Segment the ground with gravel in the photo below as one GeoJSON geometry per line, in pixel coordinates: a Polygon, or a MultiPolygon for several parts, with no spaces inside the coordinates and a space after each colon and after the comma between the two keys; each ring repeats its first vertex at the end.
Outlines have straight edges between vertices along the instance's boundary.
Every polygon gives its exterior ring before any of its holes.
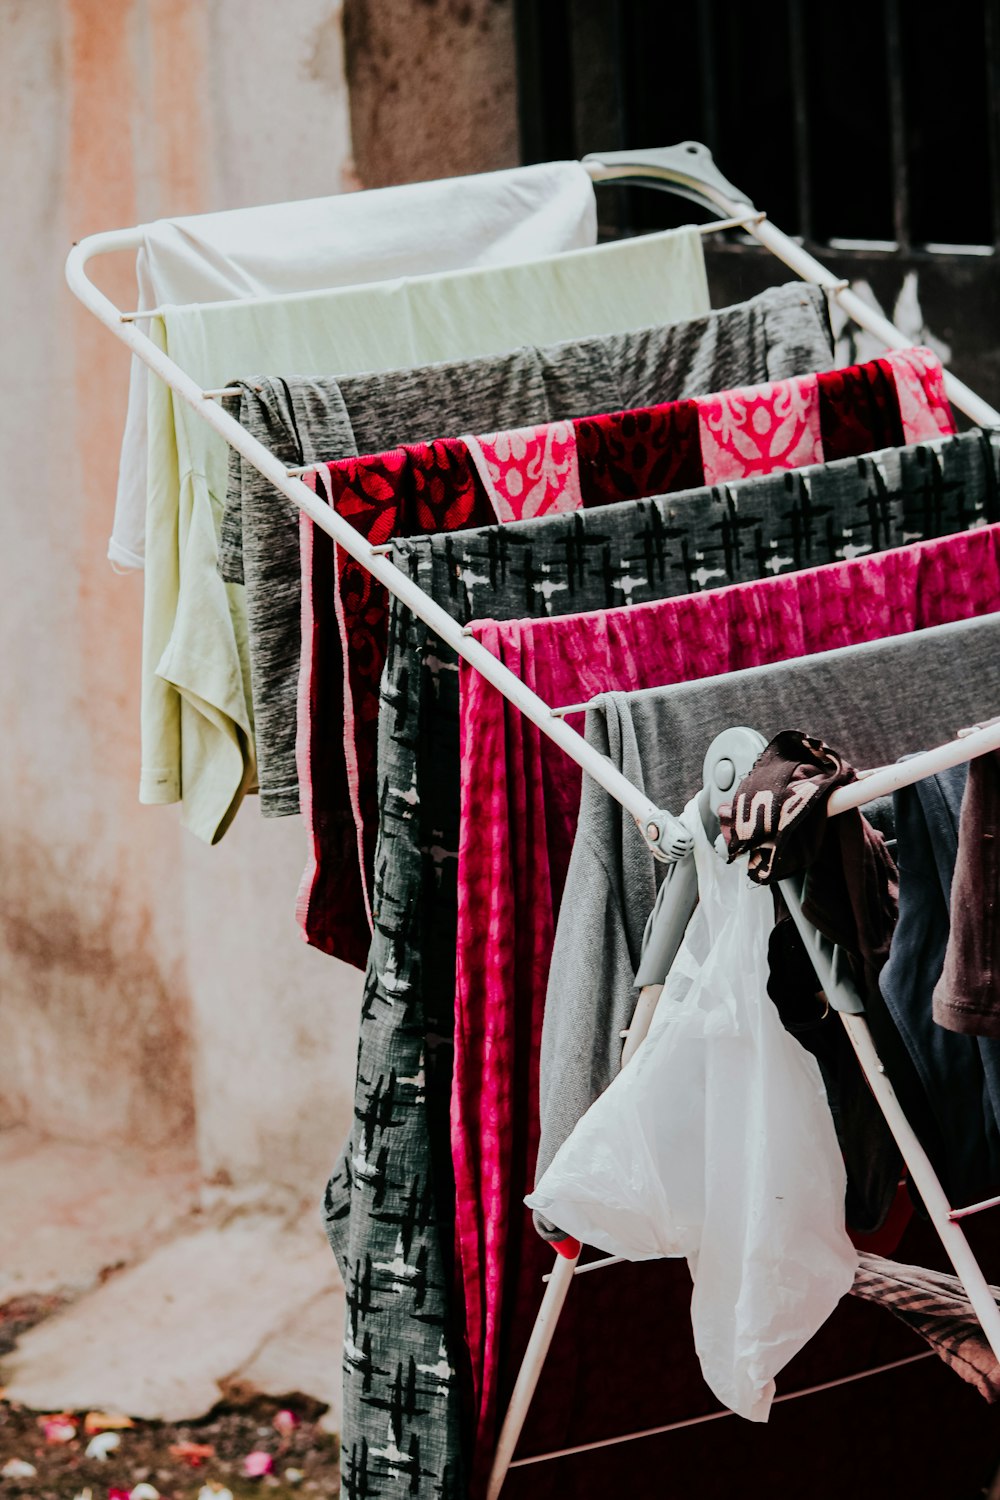
{"type": "MultiPolygon", "coordinates": [[[[70,1414],[65,1427],[76,1426],[76,1436],[67,1441],[49,1441],[44,1422],[52,1429],[52,1414],[40,1415],[0,1399],[0,1473],[11,1461],[30,1464],[37,1472],[18,1476],[8,1471],[0,1482],[4,1500],[71,1500],[90,1491],[90,1500],[126,1500],[138,1484],[152,1486],[163,1500],[196,1500],[206,1488],[222,1500],[227,1489],[235,1500],[287,1500],[308,1496],[310,1500],[329,1500],[340,1493],[337,1439],[317,1427],[318,1412],[298,1402],[256,1399],[249,1407],[221,1406],[204,1422],[176,1425],[140,1422],[116,1434],[120,1440],[104,1460],[85,1456],[93,1435],[85,1432],[85,1413],[70,1414]],[[250,1454],[268,1454],[274,1468],[260,1477],[247,1477],[246,1462],[250,1454]],[[297,1418],[294,1427],[281,1412],[297,1418]]],[[[139,1492],[150,1500],[148,1489],[139,1492]]]]}

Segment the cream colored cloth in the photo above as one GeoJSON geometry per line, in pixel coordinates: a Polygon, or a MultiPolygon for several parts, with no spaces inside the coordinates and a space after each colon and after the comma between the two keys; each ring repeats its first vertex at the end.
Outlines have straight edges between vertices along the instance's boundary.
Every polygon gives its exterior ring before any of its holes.
{"type": "MultiPolygon", "coordinates": [[[[161,221],[145,226],[136,264],[140,308],[285,295],[473,267],[512,263],[595,244],[597,227],[593,184],[580,162],[556,162],[481,174],[161,221]]],[[[119,568],[140,568],[144,565],[147,468],[147,366],[133,358],[115,512],[108,557],[119,568]]]]}
{"type": "MultiPolygon", "coordinates": [[[[245,303],[221,303],[169,310],[153,324],[152,337],[203,387],[216,388],[243,372],[265,370],[306,375],[361,373],[506,352],[523,344],[541,345],[701,316],[710,309],[701,238],[695,229],[681,229],[523,263],[245,303]]],[[[241,587],[223,583],[217,572],[218,537],[227,484],[228,446],[160,381],[151,381],[148,400],[149,453],[142,698],[142,765],[140,800],[150,803],[182,802],[184,825],[209,843],[221,836],[255,777],[245,603],[241,587]]]]}

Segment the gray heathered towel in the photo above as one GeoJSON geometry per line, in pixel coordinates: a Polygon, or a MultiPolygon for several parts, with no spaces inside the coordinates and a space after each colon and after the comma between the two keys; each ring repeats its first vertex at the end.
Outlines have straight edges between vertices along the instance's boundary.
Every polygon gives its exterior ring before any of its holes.
{"type": "MultiPolygon", "coordinates": [[[[700,787],[704,754],[716,733],[744,723],[770,738],[782,728],[801,728],[835,746],[858,768],[878,765],[948,739],[961,727],[995,711],[1000,657],[1000,613],[885,640],[646,692],[604,695],[587,713],[586,738],[660,806],[679,810],[700,787]]],[[[633,984],[644,929],[664,867],[654,862],[631,818],[593,781],[584,776],[579,821],[556,932],[547,993],[540,1061],[541,1136],[536,1181],[579,1119],[620,1070],[621,1031],[628,1026],[637,996],[633,984]]]]}
{"type": "MultiPolygon", "coordinates": [[[[250,378],[242,382],[238,416],[242,424],[290,465],[332,460],[462,432],[489,431],[643,405],[826,368],[833,358],[824,295],[816,288],[794,283],[768,290],[748,302],[688,322],[536,349],[524,347],[508,355],[342,379],[250,378]]],[[[300,648],[298,518],[294,507],[233,449],[220,545],[219,570],[225,579],[246,585],[250,663],[261,809],[268,817],[295,813],[299,807],[295,749],[295,707],[300,648]]]]}

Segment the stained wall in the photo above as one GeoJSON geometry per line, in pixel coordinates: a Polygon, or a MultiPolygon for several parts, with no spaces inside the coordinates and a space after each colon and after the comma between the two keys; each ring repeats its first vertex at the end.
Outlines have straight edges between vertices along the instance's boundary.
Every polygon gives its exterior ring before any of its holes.
{"type": "MultiPolygon", "coordinates": [[[[239,1185],[282,1184],[315,1196],[349,1119],[360,976],[303,946],[291,910],[303,852],[300,827],[263,821],[248,804],[220,847],[206,849],[181,830],[174,810],[137,805],[141,575],[116,576],[106,560],[128,376],[127,352],[68,294],[62,268],[71,242],[91,232],[170,215],[336,192],[353,183],[339,4],[323,0],[6,0],[0,12],[0,322],[0,640],[0,704],[4,757],[0,812],[0,1125],[24,1122],[52,1136],[196,1152],[206,1177],[239,1185]]],[[[120,307],[136,296],[128,255],[109,258],[96,274],[120,307]]]]}
{"type": "MultiPolygon", "coordinates": [[[[175,810],[137,805],[141,575],[114,575],[106,560],[128,379],[128,354],[67,292],[62,270],[70,242],[99,230],[187,214],[500,167],[518,160],[512,0],[345,0],[166,0],[6,0],[0,10],[0,639],[4,774],[0,796],[0,1126],[22,1122],[52,1136],[194,1153],[206,1180],[252,1192],[281,1187],[315,1197],[350,1120],[360,975],[302,945],[291,915],[305,848],[299,822],[262,820],[249,802],[221,844],[209,850],[180,829],[175,810]]],[[[122,308],[136,300],[131,257],[123,253],[92,263],[95,278],[122,308]]]]}

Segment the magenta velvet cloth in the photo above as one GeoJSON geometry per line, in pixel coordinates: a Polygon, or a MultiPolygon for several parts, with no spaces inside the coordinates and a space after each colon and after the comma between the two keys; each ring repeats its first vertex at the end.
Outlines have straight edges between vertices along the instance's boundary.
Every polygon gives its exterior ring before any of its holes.
{"type": "MultiPolygon", "coordinates": [[[[537,1138],[537,1068],[544,1003],[555,921],[573,840],[582,773],[464,660],[461,665],[461,818],[454,1084],[452,1095],[452,1143],[457,1189],[456,1236],[475,1391],[477,1468],[496,1441],[499,1398],[509,1391],[538,1304],[541,1272],[551,1264],[551,1251],[538,1240],[521,1199],[532,1187],[537,1138]]],[[[1000,524],[975,531],[769,580],[610,611],[472,627],[476,638],[551,705],[582,702],[603,691],[638,689],[714,675],[977,616],[1000,608],[1000,524]]]]}

